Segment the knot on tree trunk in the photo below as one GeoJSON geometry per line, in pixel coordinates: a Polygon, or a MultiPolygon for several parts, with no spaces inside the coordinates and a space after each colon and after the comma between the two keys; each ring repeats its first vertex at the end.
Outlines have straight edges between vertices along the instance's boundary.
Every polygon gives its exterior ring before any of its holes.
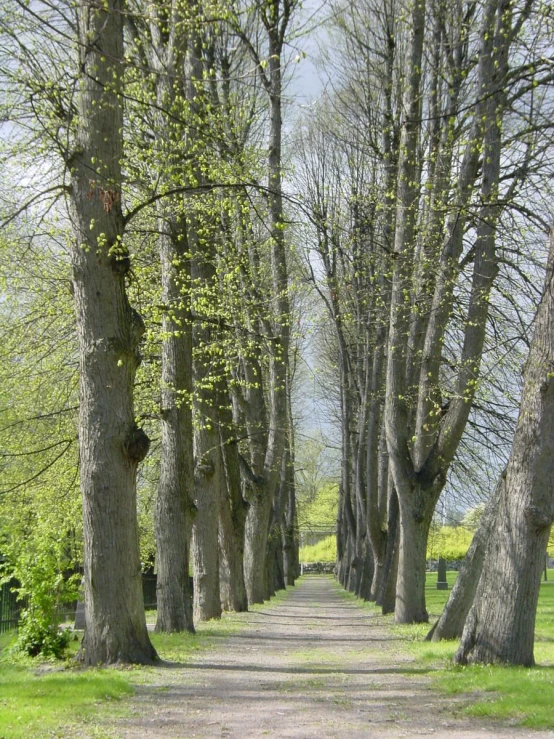
{"type": "Polygon", "coordinates": [[[215,467],[213,462],[208,458],[202,458],[197,461],[195,472],[195,477],[199,479],[208,479],[212,478],[215,472],[215,467]]]}
{"type": "Polygon", "coordinates": [[[128,435],[125,445],[128,458],[134,463],[138,464],[145,458],[148,452],[150,444],[150,440],[144,430],[135,425],[128,435]]]}
{"type": "Polygon", "coordinates": [[[132,333],[137,345],[139,344],[146,330],[146,326],[140,314],[136,309],[131,307],[132,319],[132,333]]]}
{"type": "Polygon", "coordinates": [[[424,522],[425,518],[424,510],[423,510],[422,506],[419,505],[413,509],[412,515],[413,519],[416,524],[420,524],[424,522]]]}
{"type": "Polygon", "coordinates": [[[109,259],[109,263],[112,270],[115,274],[122,275],[126,275],[130,270],[131,265],[131,261],[129,256],[125,254],[112,254],[109,259]]]}
{"type": "Polygon", "coordinates": [[[250,507],[250,503],[245,499],[241,497],[239,502],[232,505],[232,519],[233,523],[236,528],[240,528],[243,526],[250,507]]]}
{"type": "Polygon", "coordinates": [[[552,512],[546,512],[535,506],[528,506],[525,508],[524,515],[529,523],[537,532],[541,532],[548,528],[550,528],[554,519],[552,512]]]}

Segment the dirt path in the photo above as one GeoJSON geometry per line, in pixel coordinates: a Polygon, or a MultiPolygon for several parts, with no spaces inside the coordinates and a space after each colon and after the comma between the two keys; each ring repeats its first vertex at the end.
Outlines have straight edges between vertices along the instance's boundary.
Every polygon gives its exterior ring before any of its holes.
{"type": "Polygon", "coordinates": [[[243,625],[240,632],[227,638],[218,646],[200,654],[187,667],[160,669],[159,685],[140,688],[133,702],[133,716],[117,723],[117,735],[129,739],[188,739],[194,737],[255,737],[334,738],[431,736],[452,739],[468,739],[516,737],[554,737],[554,732],[530,732],[522,729],[499,728],[485,722],[454,718],[451,711],[455,704],[454,699],[440,697],[430,688],[430,679],[412,663],[411,658],[400,654],[395,639],[377,627],[371,613],[341,596],[338,584],[328,577],[309,576],[302,579],[283,603],[265,606],[261,612],[242,614],[243,625]]]}

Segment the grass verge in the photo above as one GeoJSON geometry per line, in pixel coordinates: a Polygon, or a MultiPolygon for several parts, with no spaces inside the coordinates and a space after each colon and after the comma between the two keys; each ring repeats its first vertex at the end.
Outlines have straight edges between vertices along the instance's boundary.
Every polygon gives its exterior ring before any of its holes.
{"type": "Polygon", "coordinates": [[[440,675],[434,675],[434,684],[440,690],[448,694],[471,694],[471,702],[460,710],[465,714],[480,717],[488,717],[508,721],[512,724],[530,728],[554,729],[554,609],[554,583],[552,579],[542,583],[535,626],[535,658],[538,665],[530,669],[521,667],[473,665],[459,668],[450,663],[457,647],[457,642],[427,643],[418,646],[423,658],[429,661],[442,652],[442,656],[448,658],[448,662],[440,675]]]}
{"type": "MultiPolygon", "coordinates": [[[[478,717],[487,717],[505,721],[513,725],[531,728],[554,729],[554,605],[554,571],[548,571],[549,580],[541,585],[535,632],[535,658],[538,666],[531,668],[474,665],[463,667],[453,666],[452,661],[458,645],[458,641],[424,642],[430,624],[420,624],[401,626],[394,625],[392,616],[383,617],[375,606],[370,605],[379,620],[402,638],[399,647],[413,654],[417,663],[428,668],[435,689],[446,694],[468,696],[468,703],[459,709],[462,714],[478,717]]],[[[426,598],[431,624],[438,618],[450,592],[436,590],[437,573],[429,573],[427,577],[426,598]]],[[[451,588],[457,576],[457,572],[447,572],[447,580],[451,588]]]]}
{"type": "MultiPolygon", "coordinates": [[[[0,635],[0,739],[66,739],[71,736],[91,736],[100,739],[111,739],[114,735],[104,728],[111,720],[126,715],[130,706],[124,699],[132,695],[138,686],[155,686],[158,690],[162,681],[166,685],[181,678],[181,671],[168,669],[173,664],[177,669],[188,662],[197,654],[216,645],[223,639],[238,631],[248,618],[248,614],[235,614],[227,613],[220,620],[197,624],[197,634],[150,634],[153,643],[165,666],[145,667],[139,666],[81,670],[70,660],[64,663],[43,661],[11,655],[10,646],[15,639],[15,633],[0,635]]],[[[282,590],[271,601],[271,605],[283,601],[289,594],[282,590]]],[[[269,606],[265,603],[251,607],[250,612],[262,611],[269,606]]],[[[150,623],[155,623],[155,613],[149,612],[146,619],[150,623]]],[[[73,654],[77,651],[78,641],[72,643],[73,654]]]]}
{"type": "Polygon", "coordinates": [[[0,667],[0,738],[5,739],[21,739],[31,737],[67,737],[72,725],[77,722],[82,725],[94,723],[99,706],[109,704],[111,715],[116,716],[121,708],[117,704],[121,698],[132,694],[133,689],[127,677],[113,670],[90,670],[84,671],[49,669],[43,665],[37,672],[24,665],[10,665],[3,663],[0,667]]]}

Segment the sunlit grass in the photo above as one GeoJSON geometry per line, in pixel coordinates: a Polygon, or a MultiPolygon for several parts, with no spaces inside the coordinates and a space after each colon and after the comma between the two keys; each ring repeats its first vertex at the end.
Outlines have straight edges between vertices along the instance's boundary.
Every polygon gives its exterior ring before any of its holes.
{"type": "MultiPolygon", "coordinates": [[[[436,590],[437,573],[428,573],[426,584],[426,603],[430,618],[430,624],[395,625],[392,615],[382,616],[380,610],[370,603],[362,605],[372,610],[376,623],[387,627],[400,639],[395,644],[395,652],[402,653],[411,652],[417,664],[428,668],[435,690],[446,693],[471,696],[470,701],[458,710],[467,715],[507,720],[510,724],[534,728],[554,728],[554,571],[550,570],[548,574],[548,582],[542,582],[537,612],[535,634],[535,659],[538,665],[532,669],[527,668],[500,666],[477,666],[457,667],[452,661],[458,646],[458,641],[427,642],[425,638],[431,626],[440,615],[457,576],[456,572],[447,572],[448,591],[436,590]]],[[[344,597],[360,603],[352,594],[343,592],[344,597]]]]}
{"type": "MultiPolygon", "coordinates": [[[[240,629],[253,612],[263,611],[269,606],[268,602],[250,607],[250,614],[225,613],[222,618],[197,624],[196,634],[183,633],[161,634],[150,632],[151,639],[162,661],[159,666],[94,669],[82,670],[72,659],[78,651],[80,632],[70,646],[70,659],[63,663],[49,662],[13,654],[9,650],[16,637],[15,632],[0,635],[0,739],[65,739],[70,736],[113,736],[104,732],[103,726],[111,720],[126,713],[128,709],[125,698],[133,694],[137,685],[160,687],[160,675],[165,683],[180,679],[181,672],[169,669],[172,665],[177,668],[187,664],[201,651],[209,649],[240,629]]],[[[271,600],[272,605],[284,601],[290,592],[280,591],[271,600]]],[[[151,625],[155,623],[156,611],[148,611],[146,620],[151,625]]]]}
{"type": "Polygon", "coordinates": [[[95,719],[100,704],[110,703],[110,713],[113,717],[121,712],[121,705],[116,705],[120,699],[133,693],[133,688],[128,676],[115,670],[58,670],[35,672],[24,666],[1,663],[0,668],[0,738],[5,739],[16,739],[33,737],[68,737],[69,727],[77,722],[81,724],[95,719]]]}
{"type": "MultiPolygon", "coordinates": [[[[549,572],[550,580],[542,583],[537,613],[535,632],[535,658],[537,666],[532,668],[493,666],[479,666],[457,667],[450,664],[434,682],[435,686],[442,691],[454,694],[472,694],[471,703],[461,710],[468,715],[508,719],[518,725],[537,728],[554,728],[554,573],[549,572]]],[[[453,656],[458,643],[447,642],[452,650],[448,657],[453,656]]],[[[441,645],[427,644],[428,653],[441,645]]]]}
{"type": "MultiPolygon", "coordinates": [[[[500,666],[478,666],[458,667],[453,665],[452,660],[458,646],[458,641],[427,642],[423,640],[431,625],[427,624],[393,627],[395,632],[406,638],[406,647],[416,658],[419,663],[436,666],[439,671],[433,673],[434,688],[450,694],[471,694],[471,703],[460,710],[467,715],[504,719],[521,726],[540,728],[554,728],[554,572],[550,571],[548,581],[542,583],[536,619],[535,636],[535,658],[538,665],[532,669],[500,666]]],[[[431,624],[439,617],[450,591],[436,590],[437,573],[430,573],[427,577],[426,599],[431,624]]],[[[457,573],[449,572],[446,577],[451,587],[454,583],[457,573]]]]}
{"type": "Polygon", "coordinates": [[[499,666],[476,666],[450,667],[442,673],[439,680],[435,675],[434,685],[442,691],[451,694],[471,694],[471,703],[460,710],[467,715],[505,719],[518,725],[536,728],[554,728],[553,708],[554,704],[554,672],[552,667],[523,668],[499,666]]]}

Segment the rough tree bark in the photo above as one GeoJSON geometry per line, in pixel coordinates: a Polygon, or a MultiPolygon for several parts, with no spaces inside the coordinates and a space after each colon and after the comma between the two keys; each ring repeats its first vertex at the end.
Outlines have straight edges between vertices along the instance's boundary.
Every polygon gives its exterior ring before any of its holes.
{"type": "Polygon", "coordinates": [[[534,665],[533,649],[535,617],[545,553],[554,516],[554,383],[554,232],[550,232],[550,247],[544,291],[537,313],[529,357],[525,368],[523,392],[513,445],[506,471],[505,494],[500,502],[494,534],[487,549],[486,562],[474,603],[467,619],[460,646],[455,658],[456,662],[505,663],[527,666],[534,665]]]}
{"type": "Polygon", "coordinates": [[[462,635],[467,616],[473,603],[482,572],[487,545],[494,531],[497,510],[504,492],[505,474],[503,473],[492,496],[490,497],[465,558],[463,562],[448,600],[440,617],[426,636],[426,640],[439,641],[445,639],[459,639],[462,635]]]}
{"type": "Polygon", "coordinates": [[[175,233],[175,222],[161,220],[160,225],[159,249],[162,267],[162,298],[165,308],[163,316],[161,411],[161,465],[155,516],[157,583],[157,612],[156,631],[170,632],[187,630],[193,632],[192,594],[189,575],[189,558],[193,511],[193,436],[191,402],[192,390],[192,342],[190,308],[185,302],[191,285],[182,283],[190,280],[190,264],[186,258],[186,245],[183,232],[175,233]]]}
{"type": "Polygon", "coordinates": [[[388,490],[387,523],[387,535],[385,559],[381,581],[381,585],[376,597],[376,604],[381,606],[383,614],[394,613],[396,597],[396,584],[398,568],[399,534],[399,511],[398,498],[391,481],[389,481],[388,490]]]}
{"type": "MultiPolygon", "coordinates": [[[[193,500],[192,361],[192,324],[190,312],[190,267],[183,204],[175,198],[158,203],[159,248],[161,268],[163,315],[162,319],[161,436],[160,474],[155,514],[157,585],[157,614],[156,631],[170,632],[187,630],[194,633],[189,567],[190,543],[194,507],[193,500]]],[[[178,2],[172,0],[168,21],[167,9],[153,3],[149,10],[150,45],[145,44],[139,36],[133,19],[128,21],[136,41],[139,54],[143,52],[156,75],[156,107],[154,111],[158,144],[165,155],[164,171],[158,174],[170,188],[180,181],[182,166],[181,153],[184,137],[182,127],[176,126],[173,119],[182,95],[186,45],[186,35],[178,2]],[[169,34],[163,31],[165,24],[169,25],[169,34]]]]}
{"type": "Polygon", "coordinates": [[[266,579],[266,566],[267,548],[271,509],[271,500],[268,487],[262,483],[252,486],[252,493],[248,497],[249,507],[246,520],[245,531],[245,548],[244,557],[245,579],[249,605],[256,603],[261,603],[267,598],[266,579]]]}
{"type": "Polygon", "coordinates": [[[224,392],[219,409],[219,430],[221,451],[226,484],[221,490],[219,528],[220,568],[220,596],[223,610],[240,612],[248,610],[248,602],[244,577],[244,536],[245,522],[248,506],[242,495],[242,490],[238,446],[234,436],[234,428],[227,383],[222,383],[224,392]]]}
{"type": "MultiPolygon", "coordinates": [[[[219,577],[219,548],[218,544],[220,496],[225,485],[222,461],[219,445],[219,438],[210,399],[203,397],[195,403],[198,418],[194,436],[195,462],[195,500],[197,511],[193,526],[192,552],[194,583],[194,620],[207,620],[221,617],[221,607],[219,577]]],[[[200,374],[196,371],[195,378],[201,378],[200,374]]]]}
{"type": "MultiPolygon", "coordinates": [[[[200,318],[195,324],[193,334],[195,347],[194,368],[195,393],[194,398],[195,419],[194,440],[195,468],[195,502],[197,510],[193,525],[192,551],[194,582],[194,616],[198,621],[221,617],[219,573],[219,517],[222,495],[226,485],[219,431],[219,407],[218,378],[213,375],[219,368],[210,353],[213,336],[212,325],[200,318]]],[[[194,238],[192,269],[192,279],[202,288],[214,289],[216,277],[212,250],[206,243],[202,243],[196,234],[194,238]]]]}
{"type": "Polygon", "coordinates": [[[294,474],[294,444],[290,438],[294,431],[292,427],[290,401],[289,397],[289,438],[287,442],[286,461],[286,499],[281,523],[282,536],[283,566],[286,586],[293,586],[299,574],[299,539],[296,506],[296,494],[294,474]]]}
{"type": "Polygon", "coordinates": [[[136,467],[148,451],[149,441],[144,431],[136,426],[133,404],[134,375],[140,362],[138,347],[145,325],[128,301],[124,281],[131,264],[123,241],[124,227],[121,205],[121,162],[123,154],[123,113],[121,91],[122,79],[124,3],[120,0],[109,0],[101,4],[85,0],[78,5],[80,63],[79,120],[76,147],[70,162],[75,242],[71,252],[80,362],[80,408],[79,431],[81,486],[83,503],[85,615],[86,627],[81,654],[86,664],[127,662],[152,663],[158,657],[148,638],[145,621],[136,512],[136,467]]]}

